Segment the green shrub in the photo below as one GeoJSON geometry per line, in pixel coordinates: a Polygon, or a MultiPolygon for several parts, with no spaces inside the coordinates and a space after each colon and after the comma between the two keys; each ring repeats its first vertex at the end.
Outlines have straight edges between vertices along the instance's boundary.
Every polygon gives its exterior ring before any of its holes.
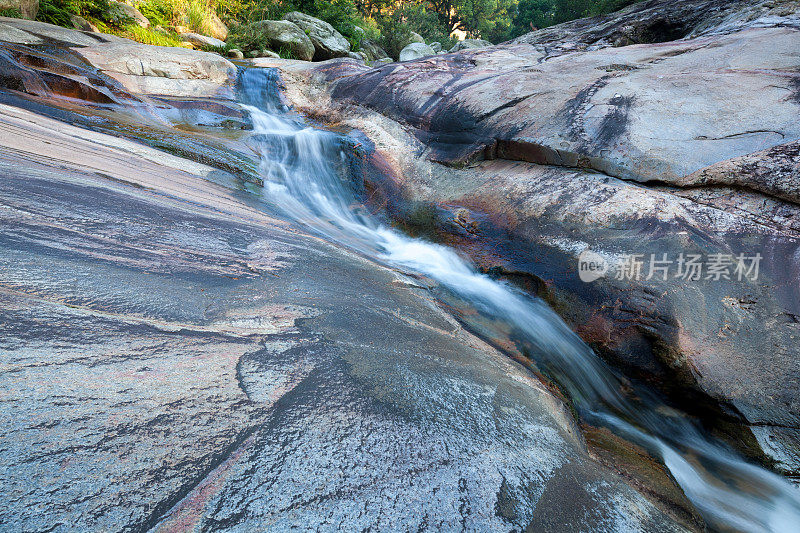
{"type": "Polygon", "coordinates": [[[275,0],[217,0],[216,10],[220,17],[226,22],[231,25],[238,23],[243,24],[265,20],[277,20],[287,13],[298,9],[294,3],[275,0]]]}
{"type": "Polygon", "coordinates": [[[281,47],[277,52],[280,57],[284,59],[296,59],[295,55],[293,53],[290,49],[283,47],[281,47]]]}
{"type": "Polygon", "coordinates": [[[212,8],[206,0],[188,0],[186,7],[186,26],[194,32],[206,35],[210,35],[214,29],[211,21],[211,17],[214,12],[212,8]]]}
{"type": "Polygon", "coordinates": [[[104,25],[120,27],[131,22],[130,18],[118,9],[114,8],[108,0],[40,0],[39,7],[36,20],[66,27],[73,27],[70,19],[71,15],[78,15],[92,21],[98,21],[104,25]]]}
{"type": "Polygon", "coordinates": [[[635,3],[640,0],[519,0],[513,19],[510,38],[529,32],[533,27],[542,28],[583,17],[601,15],[616,11],[635,3]]]}
{"type": "Polygon", "coordinates": [[[264,34],[256,26],[249,24],[237,24],[229,26],[228,37],[226,41],[226,49],[236,48],[244,52],[255,50],[271,49],[268,40],[264,38],[264,34]]]}
{"type": "Polygon", "coordinates": [[[70,18],[72,14],[79,14],[67,10],[63,2],[56,0],[40,0],[39,7],[36,20],[60,26],[71,27],[72,25],[70,18]]]}
{"type": "Polygon", "coordinates": [[[147,28],[143,28],[136,24],[130,24],[117,31],[113,31],[114,34],[134,40],[141,43],[160,46],[177,47],[181,46],[181,41],[177,34],[172,34],[164,33],[147,28]]]}
{"type": "Polygon", "coordinates": [[[403,48],[407,45],[411,38],[412,29],[402,16],[402,12],[398,11],[390,15],[381,16],[378,20],[381,35],[378,41],[379,45],[394,59],[398,59],[399,55],[403,48]]]}
{"type": "Polygon", "coordinates": [[[194,32],[207,35],[212,33],[213,26],[211,18],[215,13],[213,5],[207,0],[145,0],[136,7],[150,21],[153,26],[184,26],[194,32]]]}
{"type": "Polygon", "coordinates": [[[14,8],[5,8],[0,10],[0,17],[17,18],[23,18],[22,13],[18,9],[14,8]]]}
{"type": "Polygon", "coordinates": [[[445,49],[449,49],[456,44],[456,40],[451,38],[447,27],[441,23],[439,16],[433,12],[425,8],[425,6],[420,4],[416,5],[411,4],[404,8],[401,13],[410,28],[424,38],[426,42],[440,42],[445,49]]]}
{"type": "Polygon", "coordinates": [[[168,3],[163,0],[146,0],[138,5],[137,8],[150,22],[154,26],[160,26],[165,27],[172,24],[175,10],[174,3],[168,3]]]}

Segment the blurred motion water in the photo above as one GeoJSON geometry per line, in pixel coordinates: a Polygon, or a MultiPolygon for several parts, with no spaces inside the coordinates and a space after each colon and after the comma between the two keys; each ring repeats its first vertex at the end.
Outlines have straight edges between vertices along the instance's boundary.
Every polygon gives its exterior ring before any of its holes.
{"type": "Polygon", "coordinates": [[[275,71],[262,69],[243,70],[240,81],[240,96],[253,122],[256,143],[261,155],[260,168],[269,200],[288,217],[322,237],[405,272],[423,274],[478,311],[482,317],[510,326],[518,340],[530,346],[537,365],[559,384],[570,397],[583,421],[608,428],[618,435],[641,446],[660,459],[711,528],[722,530],[763,531],[796,531],[800,525],[800,492],[783,477],[750,463],[721,442],[709,437],[698,421],[667,406],[662,397],[642,386],[629,383],[601,360],[544,302],[481,273],[451,249],[407,236],[380,223],[360,205],[348,181],[336,170],[344,167],[349,156],[340,135],[311,127],[281,104],[275,71]]]}

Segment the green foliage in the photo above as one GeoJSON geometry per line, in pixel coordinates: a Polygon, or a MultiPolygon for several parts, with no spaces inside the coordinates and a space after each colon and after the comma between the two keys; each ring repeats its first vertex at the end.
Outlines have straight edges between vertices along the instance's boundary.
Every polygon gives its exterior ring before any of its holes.
{"type": "Polygon", "coordinates": [[[0,17],[17,18],[23,18],[22,13],[18,9],[14,8],[5,8],[0,10],[0,17]]]}
{"type": "Polygon", "coordinates": [[[519,0],[511,27],[511,37],[517,36],[532,31],[533,27],[542,28],[584,17],[600,15],[613,12],[633,4],[639,0],[519,0]]]}
{"type": "Polygon", "coordinates": [[[213,31],[213,25],[211,19],[214,12],[207,0],[188,0],[184,5],[186,16],[186,26],[193,31],[205,35],[210,35],[213,31]]]}
{"type": "Polygon", "coordinates": [[[297,59],[291,50],[287,48],[283,47],[281,47],[277,52],[279,56],[283,59],[297,59]]]}
{"type": "Polygon", "coordinates": [[[67,10],[64,2],[57,0],[40,0],[39,7],[36,19],[40,21],[61,26],[70,27],[72,26],[70,19],[70,16],[77,13],[67,10]]]}
{"type": "Polygon", "coordinates": [[[151,25],[165,27],[172,24],[174,16],[174,5],[163,0],[146,0],[138,5],[137,9],[150,21],[151,25]]]}
{"type": "Polygon", "coordinates": [[[551,0],[520,0],[512,24],[512,32],[515,36],[523,34],[536,29],[547,27],[554,24],[554,2],[551,0]]]}
{"type": "MultiPolygon", "coordinates": [[[[120,10],[114,6],[107,0],[40,0],[39,9],[37,20],[66,27],[73,27],[70,18],[73,14],[81,16],[92,22],[101,32],[114,34],[147,44],[163,46],[182,46],[178,35],[164,30],[160,31],[142,28],[120,10]]],[[[166,26],[172,20],[172,16],[178,9],[178,0],[147,0],[138,7],[153,25],[166,26]]]]}
{"type": "Polygon", "coordinates": [[[70,19],[71,15],[78,15],[90,20],[95,20],[105,25],[120,26],[130,23],[130,18],[112,6],[109,0],[40,0],[38,14],[36,20],[66,27],[73,27],[70,19]]]}
{"type": "Polygon", "coordinates": [[[595,16],[615,12],[642,0],[598,0],[591,3],[594,4],[588,8],[588,15],[595,16]]]}
{"type": "Polygon", "coordinates": [[[509,38],[512,19],[517,7],[517,0],[459,0],[454,7],[459,19],[459,28],[465,31],[473,37],[482,38],[494,42],[500,42],[509,38]]]}
{"type": "Polygon", "coordinates": [[[295,10],[294,4],[272,0],[218,0],[216,7],[216,11],[223,20],[230,25],[238,23],[242,24],[264,20],[277,20],[290,11],[295,10]]]}
{"type": "MultiPolygon", "coordinates": [[[[245,30],[248,24],[262,20],[279,20],[289,11],[299,11],[326,21],[347,38],[353,51],[359,50],[363,39],[368,38],[379,43],[392,57],[398,57],[400,51],[409,42],[412,31],[420,34],[428,42],[439,41],[446,50],[454,44],[453,30],[464,31],[468,36],[501,42],[538,28],[542,28],[581,17],[609,13],[631,4],[638,0],[144,0],[136,7],[156,27],[184,26],[198,33],[210,35],[212,15],[217,13],[231,28],[228,46],[248,50],[269,49],[259,34],[245,30]]],[[[154,44],[177,43],[177,36],[148,30],[132,29],[132,21],[118,9],[112,7],[109,0],[40,0],[38,20],[71,28],[70,15],[80,15],[98,26],[101,30],[125,35],[137,40],[154,44]]],[[[20,16],[19,11],[6,9],[0,13],[4,16],[20,16]]]]}
{"type": "Polygon", "coordinates": [[[316,0],[309,10],[308,14],[321,19],[329,23],[349,41],[353,50],[359,49],[364,33],[354,29],[357,27],[363,29],[366,25],[353,0],[340,0],[324,1],[316,0]]]}
{"type": "Polygon", "coordinates": [[[379,45],[393,58],[397,59],[401,50],[407,45],[411,38],[411,27],[404,19],[402,15],[402,11],[399,10],[389,15],[378,17],[378,24],[381,36],[378,41],[379,45]]]}
{"type": "Polygon", "coordinates": [[[206,35],[211,34],[213,29],[212,16],[216,13],[209,0],[145,0],[136,7],[149,21],[151,25],[164,27],[173,26],[184,26],[194,32],[206,35]]]}
{"type": "Polygon", "coordinates": [[[455,40],[450,37],[450,32],[447,26],[442,23],[438,15],[422,4],[408,4],[401,12],[406,22],[411,29],[423,37],[427,43],[436,41],[441,43],[445,49],[449,49],[455,44],[455,40]]]}
{"type": "Polygon", "coordinates": [[[173,34],[162,32],[152,30],[148,28],[143,28],[136,24],[132,24],[124,27],[120,30],[112,32],[118,35],[124,37],[146,44],[161,46],[165,46],[176,47],[181,46],[181,42],[177,34],[173,34]]]}
{"type": "Polygon", "coordinates": [[[259,50],[270,49],[270,43],[264,37],[264,33],[258,29],[256,25],[246,24],[235,24],[230,26],[226,45],[227,49],[236,48],[244,52],[255,50],[259,50]]]}

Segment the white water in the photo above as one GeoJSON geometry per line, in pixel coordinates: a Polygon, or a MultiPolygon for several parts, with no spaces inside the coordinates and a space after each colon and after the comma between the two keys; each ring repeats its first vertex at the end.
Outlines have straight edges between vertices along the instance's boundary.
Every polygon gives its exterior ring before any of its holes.
{"type": "Polygon", "coordinates": [[[286,113],[278,101],[272,72],[251,70],[242,74],[242,95],[252,119],[261,155],[261,169],[269,199],[290,218],[330,240],[409,272],[422,273],[476,308],[483,315],[513,326],[518,335],[537,348],[538,360],[569,393],[582,417],[589,422],[604,426],[659,457],[711,528],[724,530],[793,532],[800,530],[800,491],[781,476],[749,463],[723,445],[707,437],[693,420],[667,408],[655,395],[638,387],[635,400],[622,394],[621,379],[541,301],[483,275],[451,249],[406,236],[382,225],[365,213],[335,168],[346,159],[338,134],[312,128],[286,113]]]}

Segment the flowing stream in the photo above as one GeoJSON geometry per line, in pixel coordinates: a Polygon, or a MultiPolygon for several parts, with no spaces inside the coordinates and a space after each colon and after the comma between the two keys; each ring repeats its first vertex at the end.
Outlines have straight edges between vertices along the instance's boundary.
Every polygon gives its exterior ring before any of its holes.
{"type": "Polygon", "coordinates": [[[707,436],[697,421],[668,407],[658,395],[642,386],[630,385],[600,359],[544,302],[482,274],[450,248],[407,236],[380,223],[363,208],[339,170],[346,165],[348,156],[340,135],[311,127],[281,104],[274,70],[251,69],[242,71],[240,82],[241,99],[253,122],[254,139],[261,154],[260,168],[270,202],[289,218],[322,237],[405,272],[424,275],[440,284],[437,289],[473,307],[484,320],[500,323],[513,332],[516,340],[530,347],[536,363],[570,396],[578,413],[586,422],[608,428],[618,435],[645,448],[664,463],[691,502],[713,529],[749,531],[796,531],[800,524],[800,491],[781,476],[744,460],[727,446],[707,436]]]}

